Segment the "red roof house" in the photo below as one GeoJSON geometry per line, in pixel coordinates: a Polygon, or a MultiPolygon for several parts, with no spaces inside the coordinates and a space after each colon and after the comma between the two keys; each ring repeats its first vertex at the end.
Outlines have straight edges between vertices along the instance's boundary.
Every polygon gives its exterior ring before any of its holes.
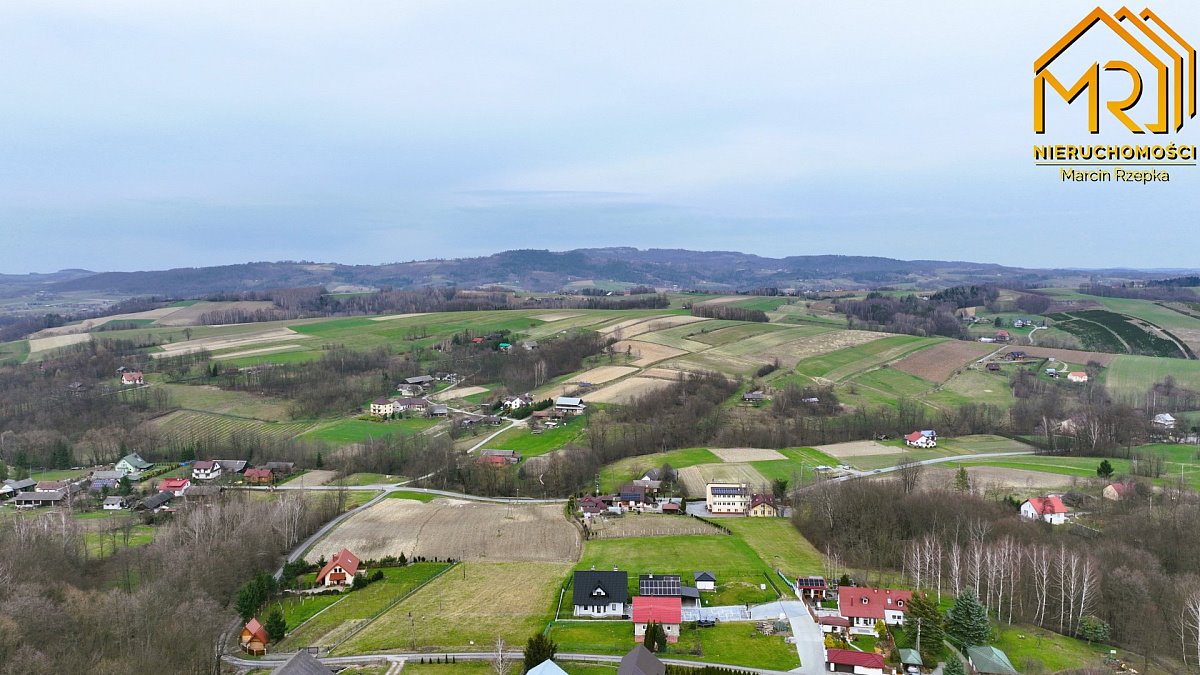
{"type": "Polygon", "coordinates": [[[635,642],[643,642],[647,625],[651,622],[659,624],[664,628],[669,643],[678,642],[680,626],[682,619],[682,599],[678,596],[634,596],[633,601],[632,619],[634,624],[635,642]]]}
{"type": "Polygon", "coordinates": [[[269,641],[266,630],[256,618],[251,618],[241,631],[240,642],[243,649],[249,653],[261,655],[266,653],[266,647],[269,641]]]}
{"type": "Polygon", "coordinates": [[[321,569],[316,578],[316,584],[325,586],[346,585],[352,584],[361,564],[359,559],[347,549],[343,549],[335,554],[327,564],[321,569]]]}
{"type": "Polygon", "coordinates": [[[835,667],[829,669],[841,672],[850,672],[865,675],[884,672],[885,663],[882,655],[870,652],[863,652],[854,650],[828,649],[826,653],[826,663],[835,667]]]}
{"type": "Polygon", "coordinates": [[[1023,503],[1020,510],[1022,517],[1032,520],[1041,520],[1056,525],[1065,523],[1068,509],[1058,495],[1050,495],[1049,496],[1032,498],[1023,503]]]}
{"type": "Polygon", "coordinates": [[[122,373],[121,379],[122,385],[137,385],[144,384],[144,377],[142,371],[130,371],[122,373]]]}
{"type": "Polygon", "coordinates": [[[851,620],[852,628],[874,631],[875,622],[880,621],[890,625],[903,625],[908,604],[912,596],[912,591],[863,587],[849,587],[843,586],[838,589],[838,611],[841,616],[851,620]]]}
{"type": "Polygon", "coordinates": [[[273,480],[273,473],[270,469],[262,468],[253,468],[245,470],[244,477],[245,482],[255,484],[270,484],[273,480]]]}
{"type": "Polygon", "coordinates": [[[191,485],[190,479],[184,478],[171,478],[162,480],[157,487],[160,492],[169,492],[177,496],[182,496],[184,490],[191,485]]]}

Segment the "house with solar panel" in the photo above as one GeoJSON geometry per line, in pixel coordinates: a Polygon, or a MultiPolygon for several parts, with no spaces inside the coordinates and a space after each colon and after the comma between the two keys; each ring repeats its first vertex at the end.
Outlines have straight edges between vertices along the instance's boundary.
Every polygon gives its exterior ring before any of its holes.
{"type": "Polygon", "coordinates": [[[706,487],[706,509],[712,514],[744,515],[748,512],[752,496],[749,485],[742,483],[721,483],[708,483],[706,487]]]}

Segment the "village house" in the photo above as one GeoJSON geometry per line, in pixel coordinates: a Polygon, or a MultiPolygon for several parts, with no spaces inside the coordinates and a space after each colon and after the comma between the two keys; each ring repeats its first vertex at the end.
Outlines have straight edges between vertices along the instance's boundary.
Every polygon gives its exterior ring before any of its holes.
{"type": "Polygon", "coordinates": [[[356,556],[347,549],[343,549],[335,554],[318,573],[316,579],[316,584],[328,587],[335,586],[348,586],[353,584],[356,574],[358,574],[361,562],[356,556]]]}
{"type": "Polygon", "coordinates": [[[628,598],[628,572],[615,570],[609,571],[599,571],[591,570],[575,572],[573,582],[573,615],[578,616],[588,616],[596,618],[609,617],[621,617],[625,615],[628,598]]]}
{"type": "Polygon", "coordinates": [[[273,483],[274,478],[271,470],[264,468],[253,468],[245,471],[244,476],[244,481],[249,484],[258,485],[269,485],[273,483]]]}
{"type": "Polygon", "coordinates": [[[254,655],[262,655],[266,653],[266,648],[269,641],[266,630],[256,618],[251,618],[243,628],[240,635],[240,643],[243,650],[254,655]]]}
{"type": "Polygon", "coordinates": [[[936,434],[931,432],[919,431],[915,431],[903,437],[907,446],[921,448],[931,448],[936,447],[936,434]]]}
{"type": "Polygon", "coordinates": [[[741,483],[708,483],[706,487],[706,509],[713,514],[736,514],[741,515],[746,513],[749,507],[751,496],[749,485],[741,483]]]}
{"type": "Polygon", "coordinates": [[[743,393],[742,400],[745,403],[758,404],[768,400],[767,396],[760,390],[756,390],[754,391],[743,393]]]}
{"type": "Polygon", "coordinates": [[[136,453],[130,453],[117,462],[114,469],[126,476],[132,475],[140,475],[140,473],[153,467],[153,464],[144,460],[136,453]]]}
{"type": "Polygon", "coordinates": [[[779,517],[781,514],[781,510],[775,499],[772,495],[758,494],[752,496],[747,513],[748,517],[779,517]]]}
{"type": "Polygon", "coordinates": [[[526,671],[524,675],[568,675],[568,673],[551,660],[548,659],[526,671]]]}
{"type": "Polygon", "coordinates": [[[1010,333],[1006,330],[1000,330],[995,333],[994,338],[993,338],[995,342],[1008,342],[1011,338],[1010,333]]]}
{"type": "Polygon", "coordinates": [[[89,486],[89,492],[101,492],[106,489],[110,490],[115,489],[118,485],[120,480],[124,475],[118,471],[94,471],[91,476],[89,486]]]}
{"type": "Polygon", "coordinates": [[[666,666],[654,654],[639,644],[622,657],[618,668],[617,675],[666,675],[666,666]]]}
{"type": "Polygon", "coordinates": [[[431,417],[447,417],[449,414],[449,408],[447,405],[439,404],[428,406],[427,414],[431,417]]]}
{"type": "Polygon", "coordinates": [[[503,466],[518,463],[521,459],[521,454],[513,450],[490,449],[481,451],[478,461],[482,463],[490,464],[496,466],[503,466]]]}
{"type": "Polygon", "coordinates": [[[191,484],[190,479],[184,478],[170,478],[162,480],[158,485],[158,491],[169,493],[176,497],[181,496],[184,492],[191,484]]]}
{"type": "Polygon", "coordinates": [[[414,397],[418,396],[424,392],[424,388],[417,385],[401,384],[397,386],[396,392],[403,397],[414,397]]]}
{"type": "Polygon", "coordinates": [[[801,577],[796,580],[796,591],[802,599],[824,600],[827,597],[828,589],[826,580],[822,577],[801,577]]]}
{"type": "Polygon", "coordinates": [[[144,384],[144,377],[142,371],[128,371],[121,373],[121,385],[140,385],[144,384]]]}
{"type": "Polygon", "coordinates": [[[850,620],[844,617],[833,615],[821,615],[817,617],[817,622],[823,633],[829,633],[846,636],[850,627],[850,620]]]}
{"type": "Polygon", "coordinates": [[[204,460],[194,462],[192,466],[192,480],[211,480],[221,477],[222,469],[220,463],[214,460],[204,460]]]}
{"type": "Polygon", "coordinates": [[[1075,383],[1084,383],[1088,382],[1089,378],[1088,374],[1083,371],[1072,371],[1067,374],[1068,381],[1075,383]]]}
{"type": "Polygon", "coordinates": [[[50,506],[56,506],[64,503],[66,496],[63,492],[55,491],[46,492],[44,491],[34,491],[32,492],[21,492],[16,495],[13,500],[14,506],[18,508],[32,508],[50,506]]]}
{"type": "Polygon", "coordinates": [[[648,493],[647,489],[643,486],[632,483],[625,483],[619,488],[616,503],[617,505],[626,510],[644,510],[647,506],[655,504],[655,500],[648,493]]]}
{"type": "Polygon", "coordinates": [[[875,634],[875,623],[881,621],[888,625],[904,625],[908,603],[913,595],[910,591],[861,587],[839,587],[838,592],[838,614],[850,621],[850,633],[855,634],[875,634]]]}
{"type": "Polygon", "coordinates": [[[876,653],[845,649],[827,649],[826,654],[826,661],[829,672],[850,673],[857,675],[883,675],[885,666],[884,656],[876,653]]]}
{"type": "Polygon", "coordinates": [[[271,671],[271,675],[334,675],[334,670],[322,664],[308,650],[301,649],[280,666],[271,671]]]}
{"type": "Polygon", "coordinates": [[[694,580],[695,586],[698,591],[714,591],[716,583],[715,573],[707,571],[694,572],[694,580]]]}
{"type": "Polygon", "coordinates": [[[564,415],[571,416],[582,415],[586,410],[586,405],[582,398],[561,396],[555,400],[554,407],[556,411],[564,415]]]}
{"type": "Polygon", "coordinates": [[[532,405],[533,399],[531,395],[526,394],[524,395],[513,396],[505,398],[502,403],[503,407],[510,410],[532,405]]]}
{"type": "Polygon", "coordinates": [[[579,510],[586,518],[604,512],[609,508],[612,497],[603,497],[586,495],[579,500],[579,510]]]}
{"type": "Polygon", "coordinates": [[[261,467],[269,470],[275,475],[289,475],[294,472],[295,466],[295,462],[271,461],[273,462],[268,462],[261,467]]]}
{"type": "Polygon", "coordinates": [[[68,481],[39,481],[35,487],[35,492],[43,492],[47,493],[54,492],[62,492],[66,490],[70,484],[68,481]]]}
{"type": "Polygon", "coordinates": [[[1063,503],[1060,497],[1056,495],[1050,495],[1045,497],[1032,498],[1023,502],[1020,508],[1020,515],[1024,518],[1032,520],[1040,520],[1055,525],[1066,524],[1068,509],[1063,503]]]}
{"type": "Polygon", "coordinates": [[[986,365],[986,370],[990,372],[997,372],[1001,371],[1001,367],[999,363],[991,362],[986,365]]]}
{"type": "Polygon", "coordinates": [[[1112,501],[1119,501],[1123,499],[1128,495],[1132,495],[1137,488],[1133,483],[1123,482],[1115,482],[1106,486],[1102,491],[1102,498],[1112,501]]]}
{"type": "Polygon", "coordinates": [[[404,380],[404,384],[426,387],[434,383],[435,378],[429,375],[418,375],[420,376],[409,377],[404,380]]]}
{"type": "Polygon", "coordinates": [[[130,502],[130,498],[126,496],[109,496],[102,502],[102,509],[108,511],[118,511],[127,508],[130,502]]]}
{"type": "Polygon", "coordinates": [[[383,417],[393,414],[393,399],[385,397],[381,397],[373,400],[370,404],[369,411],[372,416],[383,417]]]}
{"type": "Polygon", "coordinates": [[[156,512],[168,509],[168,503],[176,496],[170,492],[160,492],[143,500],[135,506],[135,510],[156,512]]]}
{"type": "Polygon", "coordinates": [[[682,619],[682,605],[680,597],[666,597],[638,596],[633,598],[632,618],[634,626],[634,642],[643,643],[648,624],[653,622],[662,626],[668,643],[674,643],[678,641],[682,619]]]}
{"type": "Polygon", "coordinates": [[[1156,426],[1161,428],[1170,430],[1175,428],[1177,421],[1175,417],[1168,413],[1155,414],[1151,422],[1156,426]]]}

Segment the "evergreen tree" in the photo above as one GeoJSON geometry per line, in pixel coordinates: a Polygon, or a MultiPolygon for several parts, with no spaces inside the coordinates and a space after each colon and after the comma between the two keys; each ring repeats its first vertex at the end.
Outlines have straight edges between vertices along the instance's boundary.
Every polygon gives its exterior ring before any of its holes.
{"type": "Polygon", "coordinates": [[[240,589],[235,604],[235,608],[243,622],[248,621],[256,612],[260,604],[260,599],[257,590],[252,582],[243,585],[240,589]]]}
{"type": "Polygon", "coordinates": [[[133,487],[131,482],[127,476],[122,476],[119,480],[117,486],[117,492],[122,496],[127,496],[131,494],[133,490],[133,487]]]}
{"type": "Polygon", "coordinates": [[[264,625],[267,634],[270,641],[276,643],[280,641],[284,638],[286,631],[286,622],[282,610],[277,604],[269,614],[264,625]]]}
{"type": "Polygon", "coordinates": [[[960,467],[956,475],[955,484],[955,490],[960,493],[969,493],[971,489],[970,479],[966,467],[960,467]]]}
{"type": "Polygon", "coordinates": [[[924,663],[935,663],[942,650],[942,643],[946,636],[944,618],[939,611],[935,600],[923,593],[913,595],[909,602],[904,635],[904,647],[917,648],[918,624],[920,628],[920,642],[919,651],[924,663]]]}
{"type": "Polygon", "coordinates": [[[54,468],[59,469],[66,469],[72,466],[73,460],[71,450],[65,441],[60,439],[54,443],[51,455],[51,463],[54,468]]]}
{"type": "Polygon", "coordinates": [[[962,662],[957,656],[952,654],[947,661],[943,671],[943,675],[966,675],[966,672],[962,662]]]}
{"type": "Polygon", "coordinates": [[[553,658],[557,651],[557,644],[552,641],[543,633],[539,632],[529,638],[524,653],[524,664],[526,672],[545,661],[553,658]]]}
{"type": "Polygon", "coordinates": [[[659,638],[659,634],[663,632],[663,628],[657,623],[652,621],[647,624],[644,636],[643,645],[646,649],[652,652],[658,652],[659,638]]]}
{"type": "Polygon", "coordinates": [[[317,469],[322,469],[324,465],[322,454],[319,450],[316,455],[315,461],[315,465],[317,469]]]}
{"type": "Polygon", "coordinates": [[[1098,476],[1105,479],[1110,479],[1114,472],[1114,469],[1109,460],[1105,459],[1100,462],[1096,472],[1098,476]]]}
{"type": "Polygon", "coordinates": [[[968,588],[960,594],[947,616],[947,633],[951,639],[961,647],[986,644],[991,639],[991,630],[986,610],[978,600],[973,589],[968,588]]]}

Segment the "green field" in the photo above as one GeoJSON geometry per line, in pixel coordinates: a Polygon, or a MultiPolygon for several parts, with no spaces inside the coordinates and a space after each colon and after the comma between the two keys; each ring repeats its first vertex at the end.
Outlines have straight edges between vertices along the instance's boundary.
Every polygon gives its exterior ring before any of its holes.
{"type": "Polygon", "coordinates": [[[810,378],[822,378],[836,382],[847,379],[857,374],[940,341],[912,336],[896,336],[883,338],[857,346],[842,349],[802,360],[796,366],[795,373],[810,378]]]}
{"type": "Polygon", "coordinates": [[[226,415],[185,410],[170,414],[152,422],[167,435],[183,440],[210,439],[219,440],[228,439],[233,433],[254,433],[268,438],[285,439],[291,438],[308,430],[312,426],[312,422],[263,422],[251,419],[226,415]]]}
{"type": "Polygon", "coordinates": [[[601,473],[601,492],[612,493],[627,481],[640,478],[647,470],[669,464],[676,469],[703,464],[720,463],[721,459],[705,448],[688,448],[661,453],[657,453],[626,458],[606,466],[601,473]]]}
{"type": "MultiPolygon", "coordinates": [[[[1117,477],[1131,474],[1131,460],[1119,458],[1057,456],[1028,456],[1007,458],[968,460],[961,462],[950,462],[946,466],[991,466],[1040,472],[1080,478],[1097,478],[1096,469],[1104,458],[1111,463],[1117,477]]],[[[1164,457],[1164,473],[1151,481],[1158,485],[1175,485],[1181,478],[1194,489],[1200,489],[1200,457],[1196,456],[1196,446],[1165,444],[1149,444],[1134,450],[1157,454],[1164,457]]]]}
{"type": "Polygon", "coordinates": [[[576,418],[556,428],[543,429],[541,433],[535,435],[526,427],[515,427],[505,431],[487,443],[487,449],[497,449],[514,450],[520,453],[524,459],[545,454],[559,449],[569,444],[583,442],[584,428],[584,420],[576,418]]]}
{"type": "Polygon", "coordinates": [[[290,596],[269,603],[259,613],[265,617],[274,607],[278,607],[283,611],[288,632],[294,631],[299,625],[308,620],[314,615],[338,601],[345,599],[347,595],[312,595],[290,596]]]}
{"type": "Polygon", "coordinates": [[[1179,386],[1200,391],[1200,361],[1123,355],[1116,357],[1106,370],[1105,379],[1105,386],[1112,394],[1120,396],[1140,396],[1146,394],[1152,386],[1168,377],[1174,378],[1179,386]]]}
{"type": "Polygon", "coordinates": [[[384,580],[375,582],[364,589],[349,592],[341,601],[331,605],[329,609],[301,625],[287,636],[276,649],[291,650],[314,645],[331,646],[345,637],[341,632],[349,625],[375,617],[401,598],[449,567],[442,563],[415,563],[406,567],[394,568],[381,568],[385,576],[384,580]]]}
{"type": "MultiPolygon", "coordinates": [[[[683,624],[679,641],[669,646],[663,656],[667,658],[704,661],[775,670],[791,670],[799,665],[796,648],[788,644],[779,636],[766,636],[756,633],[755,622],[725,622],[711,628],[696,628],[689,624],[683,624]],[[699,643],[699,654],[693,653],[699,643]]],[[[624,654],[634,645],[632,625],[628,622],[555,622],[548,636],[557,643],[560,651],[570,653],[624,654]]]]}
{"type": "Polygon", "coordinates": [[[125,539],[124,533],[117,529],[115,535],[111,532],[88,531],[83,534],[83,540],[89,556],[94,557],[106,557],[114,553],[114,543],[116,550],[135,548],[150,544],[157,533],[152,526],[141,524],[135,524],[132,528],[128,543],[125,539]]]}
{"type": "Polygon", "coordinates": [[[894,406],[903,398],[917,398],[934,387],[935,383],[887,366],[866,372],[839,386],[837,390],[839,399],[845,403],[861,407],[868,404],[894,406]]]}
{"type": "Polygon", "coordinates": [[[824,569],[824,556],[796,531],[789,520],[782,518],[722,518],[719,522],[730,529],[736,536],[742,538],[769,567],[779,569],[791,577],[822,574],[824,569]]]}
{"type": "Polygon", "coordinates": [[[1007,366],[1000,372],[996,373],[977,368],[967,368],[952,377],[940,387],[921,397],[925,400],[944,406],[957,406],[969,402],[988,404],[1003,408],[1009,408],[1015,400],[1009,384],[1009,374],[1018,366],[1007,366]]]}
{"type": "Polygon", "coordinates": [[[22,363],[29,357],[29,344],[27,340],[20,340],[12,342],[0,343],[0,363],[7,361],[13,361],[17,363],[22,363]]]}
{"type": "Polygon", "coordinates": [[[81,477],[88,473],[88,470],[84,469],[40,470],[34,469],[30,471],[29,478],[36,481],[52,481],[73,480],[81,477]]]}
{"type": "Polygon", "coordinates": [[[406,499],[418,501],[425,503],[429,503],[438,497],[438,495],[426,493],[404,490],[397,490],[387,494],[387,498],[400,499],[406,499]]]}
{"type": "MultiPolygon", "coordinates": [[[[938,447],[925,449],[906,447],[902,440],[893,440],[882,444],[894,448],[895,452],[883,452],[879,454],[862,455],[846,459],[845,463],[867,471],[895,466],[908,458],[919,461],[923,460],[964,455],[1032,451],[1033,447],[1001,436],[983,435],[952,438],[938,438],[938,447]]],[[[1007,458],[996,460],[976,460],[980,462],[1007,461],[1007,458]]],[[[1023,461],[1024,457],[1011,458],[1016,461],[1023,461]]]]}
{"type": "Polygon", "coordinates": [[[763,460],[748,462],[760,474],[769,480],[784,479],[795,485],[796,481],[808,482],[816,478],[812,469],[816,466],[835,466],[841,463],[832,457],[812,448],[785,448],[777,451],[789,458],[785,460],[763,460]]]}
{"type": "Polygon", "coordinates": [[[786,327],[764,323],[747,323],[729,326],[694,335],[691,339],[713,346],[725,345],[729,343],[743,340],[768,333],[788,330],[786,327]]]}
{"type": "Polygon", "coordinates": [[[401,432],[411,434],[420,432],[435,426],[440,420],[436,418],[422,418],[418,417],[380,422],[350,418],[339,420],[312,430],[304,434],[305,438],[324,441],[335,444],[344,444],[359,443],[401,432]]]}
{"type": "Polygon", "coordinates": [[[1044,669],[1043,673],[1085,668],[1103,668],[1103,658],[1108,654],[1109,647],[1071,638],[1031,625],[1019,625],[1013,626],[999,625],[999,639],[993,644],[1006,654],[1015,668],[1022,672],[1035,672],[1037,665],[1044,669]]]}
{"type": "Polygon", "coordinates": [[[404,476],[365,472],[352,474],[330,482],[329,485],[337,485],[354,486],[384,484],[392,484],[404,479],[404,476]]]}
{"type": "Polygon", "coordinates": [[[257,396],[246,392],[225,390],[214,386],[188,385],[168,383],[156,383],[155,386],[169,393],[172,404],[187,410],[224,414],[275,422],[289,421],[288,401],[257,396]]]}
{"type": "Polygon", "coordinates": [[[594,540],[586,542],[581,560],[575,569],[611,569],[616,566],[630,574],[630,592],[636,595],[638,574],[677,574],[688,584],[696,571],[711,571],[717,576],[717,591],[704,594],[703,602],[712,605],[770,602],[778,598],[769,584],[765,592],[758,587],[769,578],[778,585],[778,579],[750,545],[740,537],[727,535],[682,535],[661,537],[594,540]]]}

